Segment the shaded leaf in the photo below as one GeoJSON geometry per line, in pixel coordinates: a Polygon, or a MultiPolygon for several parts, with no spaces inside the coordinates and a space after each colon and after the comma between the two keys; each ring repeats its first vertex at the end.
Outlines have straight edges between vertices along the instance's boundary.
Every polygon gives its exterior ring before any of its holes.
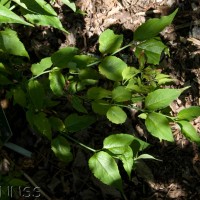
{"type": "Polygon", "coordinates": [[[112,99],[116,102],[123,102],[131,100],[131,96],[132,96],[130,91],[123,86],[119,86],[115,88],[112,92],[112,99]]]}
{"type": "Polygon", "coordinates": [[[121,47],[123,40],[123,35],[119,35],[115,34],[114,33],[112,30],[108,29],[106,30],[102,33],[101,34],[99,38],[99,51],[103,54],[113,53],[121,47]]]}
{"type": "Polygon", "coordinates": [[[170,142],[172,142],[174,141],[171,129],[170,130],[169,122],[165,116],[161,114],[152,112],[148,114],[146,120],[145,119],[145,124],[147,128],[148,131],[155,137],[159,138],[161,140],[166,140],[170,142]]]}
{"type": "Polygon", "coordinates": [[[92,104],[92,108],[95,113],[102,115],[106,115],[106,114],[108,110],[111,106],[112,105],[107,104],[109,103],[103,100],[95,100],[97,101],[93,101],[92,104]]]}
{"type": "Polygon", "coordinates": [[[55,155],[62,161],[66,163],[70,163],[68,162],[72,161],[73,157],[72,153],[69,151],[71,150],[70,146],[68,142],[65,138],[61,136],[58,136],[52,140],[51,144],[51,148],[55,155]]]}
{"type": "Polygon", "coordinates": [[[26,107],[26,102],[27,104],[26,99],[26,95],[24,91],[19,87],[18,87],[14,89],[13,92],[14,102],[18,104],[23,107],[26,107]]]}
{"type": "Polygon", "coordinates": [[[90,99],[98,100],[104,98],[109,98],[111,95],[111,91],[105,89],[100,87],[94,87],[90,88],[87,92],[87,97],[90,99]]]}
{"type": "Polygon", "coordinates": [[[107,118],[113,123],[117,124],[121,124],[125,122],[127,117],[126,113],[119,107],[117,106],[114,106],[110,107],[106,114],[107,118]]]}
{"type": "Polygon", "coordinates": [[[101,151],[99,152],[94,154],[89,160],[89,167],[92,172],[96,178],[97,178],[104,183],[108,185],[113,186],[122,191],[122,182],[121,177],[119,172],[118,167],[115,161],[108,153],[101,151]]]}
{"type": "Polygon", "coordinates": [[[107,57],[103,59],[99,66],[99,70],[101,74],[105,76],[107,78],[114,81],[121,81],[123,79],[122,74],[123,70],[127,67],[127,64],[125,62],[118,58],[114,56],[107,56],[107,57]]]}
{"type": "Polygon", "coordinates": [[[123,79],[124,80],[128,80],[132,78],[137,75],[140,71],[134,67],[128,67],[124,69],[122,73],[123,79]]]}
{"type": "Polygon", "coordinates": [[[5,76],[1,74],[0,75],[0,85],[6,85],[13,84],[13,82],[11,81],[5,76]]]}
{"type": "Polygon", "coordinates": [[[177,117],[179,120],[183,120],[182,119],[190,121],[194,119],[195,118],[200,116],[200,107],[198,106],[192,106],[188,108],[186,108],[182,110],[178,113],[177,117]]]}
{"type": "Polygon", "coordinates": [[[65,130],[65,126],[62,120],[59,118],[53,116],[52,115],[49,119],[50,124],[53,131],[57,131],[61,132],[65,130]]]}
{"type": "Polygon", "coordinates": [[[78,111],[84,113],[88,113],[86,109],[83,105],[83,103],[81,99],[76,96],[72,96],[71,101],[73,108],[78,111]]]}

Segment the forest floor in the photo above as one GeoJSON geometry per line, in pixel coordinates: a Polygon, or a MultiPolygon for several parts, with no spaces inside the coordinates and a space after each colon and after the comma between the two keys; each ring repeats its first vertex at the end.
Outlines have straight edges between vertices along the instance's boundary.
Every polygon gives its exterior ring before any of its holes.
{"type": "MultiPolygon", "coordinates": [[[[61,47],[68,46],[77,46],[82,52],[89,53],[96,53],[99,34],[108,28],[113,29],[117,33],[123,34],[125,39],[124,44],[129,43],[133,38],[133,33],[135,29],[149,18],[158,17],[169,14],[177,8],[179,8],[178,13],[174,20],[172,25],[166,29],[161,34],[162,39],[170,49],[171,56],[164,58],[160,64],[161,68],[177,80],[173,87],[178,88],[190,85],[191,86],[178,100],[173,102],[171,108],[174,114],[183,108],[188,106],[200,104],[200,4],[199,0],[132,0],[124,0],[120,1],[114,0],[77,0],[76,5],[85,15],[75,13],[58,1],[54,6],[69,34],[64,34],[56,30],[49,28],[41,28],[34,30],[19,31],[20,37],[33,59],[37,62],[42,58],[51,54],[61,47]]],[[[124,125],[112,125],[109,123],[100,123],[90,129],[75,134],[82,142],[87,144],[89,140],[100,145],[105,137],[109,133],[115,133],[136,131],[138,136],[142,139],[152,144],[145,152],[163,161],[146,160],[140,163],[137,168],[132,174],[132,179],[129,181],[125,174],[123,177],[123,185],[126,196],[128,200],[165,200],[169,199],[182,200],[200,200],[200,152],[197,146],[184,138],[177,127],[173,127],[173,132],[175,140],[174,144],[163,142],[161,143],[141,129],[140,121],[131,119],[124,125]]],[[[87,162],[89,153],[73,145],[74,160],[67,166],[59,162],[51,152],[49,143],[34,135],[24,122],[25,117],[16,107],[12,110],[12,116],[6,111],[11,122],[11,126],[14,136],[12,140],[17,144],[33,152],[34,156],[31,158],[26,158],[4,147],[0,156],[13,161],[25,174],[25,180],[29,176],[43,191],[41,197],[36,199],[69,200],[118,200],[122,199],[121,194],[116,190],[99,182],[89,171],[87,162]]],[[[198,117],[193,123],[200,134],[200,120],[198,117]]]]}

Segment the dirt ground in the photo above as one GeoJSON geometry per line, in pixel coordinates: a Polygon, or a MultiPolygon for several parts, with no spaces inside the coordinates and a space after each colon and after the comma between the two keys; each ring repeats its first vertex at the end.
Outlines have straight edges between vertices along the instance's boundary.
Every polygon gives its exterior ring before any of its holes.
{"type": "MultiPolygon", "coordinates": [[[[170,49],[171,58],[163,58],[160,66],[164,71],[177,79],[174,87],[178,88],[190,85],[192,87],[170,106],[175,115],[181,108],[200,104],[200,4],[199,0],[85,0],[76,0],[75,3],[80,10],[86,14],[83,15],[74,13],[59,1],[53,5],[65,27],[70,33],[64,34],[57,30],[44,28],[39,28],[36,30],[19,31],[20,38],[25,44],[32,58],[35,62],[48,55],[54,52],[59,48],[65,46],[77,46],[82,52],[95,54],[97,50],[98,35],[107,28],[111,28],[117,33],[123,33],[125,39],[124,44],[128,44],[132,40],[133,36],[132,32],[140,25],[148,19],[154,17],[158,17],[169,14],[178,7],[179,11],[172,25],[161,33],[162,38],[170,49]]],[[[108,133],[115,133],[136,131],[140,138],[152,144],[145,152],[163,161],[146,160],[139,163],[137,168],[133,173],[130,181],[123,171],[122,176],[124,181],[123,185],[127,200],[166,200],[170,199],[181,200],[200,200],[200,155],[199,148],[194,144],[185,139],[176,126],[172,126],[176,143],[172,144],[165,142],[161,143],[153,138],[149,135],[140,131],[141,125],[139,120],[133,121],[130,117],[128,125],[115,126],[108,123],[100,122],[93,127],[74,135],[84,143],[101,145],[101,142],[108,133]]],[[[66,166],[58,161],[50,150],[50,144],[32,133],[25,122],[24,124],[25,117],[18,107],[8,110],[13,113],[10,117],[11,127],[15,136],[13,137],[14,143],[23,146],[34,153],[34,157],[30,159],[24,157],[5,148],[1,151],[1,156],[11,159],[25,174],[26,180],[28,175],[43,190],[43,194],[37,199],[68,200],[120,200],[122,198],[119,192],[113,188],[106,186],[93,177],[88,168],[87,161],[89,156],[87,152],[74,145],[72,150],[75,158],[73,162],[66,166]]],[[[192,122],[200,134],[200,117],[192,122]]]]}

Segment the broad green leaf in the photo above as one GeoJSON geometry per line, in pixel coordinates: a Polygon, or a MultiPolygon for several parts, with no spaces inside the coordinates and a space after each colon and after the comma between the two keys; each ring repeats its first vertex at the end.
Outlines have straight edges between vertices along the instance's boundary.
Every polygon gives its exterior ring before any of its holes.
{"type": "Polygon", "coordinates": [[[76,12],[76,7],[75,3],[70,0],[61,0],[61,1],[75,12],[76,12]]]}
{"type": "Polygon", "coordinates": [[[87,66],[98,61],[99,59],[96,57],[89,55],[75,55],[73,58],[72,62],[76,63],[79,68],[83,69],[87,67],[89,67],[87,66]]]}
{"type": "Polygon", "coordinates": [[[56,69],[54,70],[53,71],[49,73],[50,87],[54,94],[58,96],[62,96],[63,94],[64,89],[65,85],[65,79],[61,72],[59,71],[61,70],[56,69]]]}
{"type": "Polygon", "coordinates": [[[139,58],[142,51],[143,52],[144,52],[147,58],[147,63],[153,64],[155,65],[159,64],[161,55],[164,50],[166,47],[161,41],[159,38],[153,38],[139,44],[136,48],[135,54],[137,58],[139,58]]]}
{"type": "Polygon", "coordinates": [[[11,0],[1,0],[0,3],[0,4],[9,9],[10,8],[11,0]]]}
{"type": "Polygon", "coordinates": [[[60,49],[54,53],[51,57],[53,63],[56,67],[63,68],[67,68],[69,63],[72,61],[74,56],[78,53],[78,49],[74,47],[67,47],[60,49]]]}
{"type": "Polygon", "coordinates": [[[33,75],[38,75],[45,71],[47,69],[51,67],[52,65],[51,57],[45,57],[47,58],[43,58],[39,63],[32,64],[31,69],[31,73],[32,71],[33,75]]]}
{"type": "Polygon", "coordinates": [[[171,24],[175,16],[178,11],[178,9],[176,9],[173,13],[168,16],[164,16],[159,19],[158,18],[150,19],[139,27],[136,30],[134,34],[134,40],[138,41],[142,41],[153,38],[154,37],[158,35],[163,29],[171,24]]]}
{"type": "Polygon", "coordinates": [[[99,66],[99,70],[101,74],[105,76],[107,78],[114,81],[121,81],[123,79],[122,74],[123,70],[127,67],[127,64],[125,62],[118,58],[114,56],[107,56],[107,57],[103,59],[99,66]]]}
{"type": "Polygon", "coordinates": [[[111,106],[110,104],[109,106],[109,103],[103,100],[95,100],[97,101],[93,101],[92,104],[92,108],[95,113],[102,115],[106,115],[106,114],[108,110],[111,106]]]}
{"type": "Polygon", "coordinates": [[[148,154],[143,154],[141,155],[136,158],[137,160],[140,159],[151,159],[159,161],[162,161],[158,159],[157,159],[154,157],[148,154]]]}
{"type": "Polygon", "coordinates": [[[98,100],[103,98],[107,98],[111,97],[111,91],[105,89],[100,87],[94,87],[90,88],[87,92],[87,97],[90,99],[98,100]]]}
{"type": "Polygon", "coordinates": [[[145,124],[147,128],[148,131],[155,137],[159,138],[161,140],[166,140],[170,142],[172,142],[174,141],[171,129],[170,130],[169,122],[165,116],[161,114],[153,112],[148,114],[146,120],[145,119],[145,124]]]}
{"type": "Polygon", "coordinates": [[[128,80],[132,78],[137,75],[140,71],[134,67],[128,67],[124,69],[122,73],[123,79],[124,80],[128,80]]]}
{"type": "Polygon", "coordinates": [[[118,50],[121,46],[123,41],[123,35],[119,35],[115,34],[114,33],[112,30],[108,29],[106,30],[102,33],[101,34],[99,38],[99,51],[103,54],[113,53],[118,50]]]}
{"type": "Polygon", "coordinates": [[[40,112],[40,113],[34,115],[33,121],[34,119],[34,124],[38,130],[42,135],[46,137],[47,137],[50,141],[52,137],[51,126],[48,119],[44,113],[40,112]]]}
{"type": "Polygon", "coordinates": [[[179,97],[182,92],[188,87],[181,89],[167,89],[169,88],[163,89],[159,89],[152,92],[148,94],[148,95],[145,99],[145,108],[149,110],[156,110],[164,108],[170,105],[171,102],[179,97]]]}
{"type": "Polygon", "coordinates": [[[96,178],[97,178],[104,183],[108,185],[113,186],[122,191],[122,182],[121,177],[119,172],[118,167],[114,159],[108,153],[101,151],[99,152],[94,154],[89,160],[89,167],[92,172],[96,178]]]}
{"type": "Polygon", "coordinates": [[[29,58],[29,56],[23,44],[19,39],[16,32],[10,29],[7,29],[3,31],[0,31],[0,50],[1,50],[6,53],[18,56],[23,56],[29,58]]]}
{"type": "Polygon", "coordinates": [[[80,116],[80,115],[74,113],[74,114],[69,115],[65,120],[65,123],[64,121],[67,131],[72,132],[74,132],[79,131],[88,127],[96,121],[94,117],[93,116],[85,115],[80,116]]]}
{"type": "Polygon", "coordinates": [[[98,80],[99,79],[99,75],[97,71],[93,69],[89,68],[85,68],[87,69],[81,69],[79,72],[79,77],[81,80],[85,79],[89,79],[98,80]]]}
{"type": "Polygon", "coordinates": [[[119,86],[115,88],[112,92],[112,99],[116,102],[123,102],[131,100],[131,96],[132,96],[130,91],[123,86],[119,86]]]}
{"type": "Polygon", "coordinates": [[[129,134],[125,134],[121,133],[122,134],[114,134],[109,136],[104,139],[103,144],[103,148],[110,149],[110,148],[121,147],[128,146],[132,143],[135,138],[135,137],[129,134]]]}
{"type": "Polygon", "coordinates": [[[83,101],[78,97],[76,96],[72,96],[71,101],[73,108],[79,112],[84,113],[88,113],[86,109],[83,105],[83,101]]]}
{"type": "Polygon", "coordinates": [[[59,118],[53,116],[52,115],[49,119],[50,124],[53,131],[57,131],[61,132],[65,130],[65,126],[62,120],[59,118]]]}
{"type": "Polygon", "coordinates": [[[0,75],[0,85],[7,85],[12,84],[14,83],[5,76],[1,74],[0,75]]]}
{"type": "Polygon", "coordinates": [[[70,146],[68,142],[65,138],[61,136],[57,136],[56,138],[52,140],[51,144],[51,148],[55,155],[62,161],[66,163],[70,163],[68,162],[72,161],[73,157],[72,153],[69,151],[71,150],[70,146]]]}
{"type": "Polygon", "coordinates": [[[23,107],[26,107],[27,102],[26,99],[26,95],[24,91],[19,87],[18,87],[14,89],[13,88],[13,92],[14,102],[18,104],[23,107]]]}
{"type": "Polygon", "coordinates": [[[28,90],[31,100],[31,101],[37,110],[38,109],[42,109],[44,105],[44,101],[45,93],[43,86],[38,80],[30,80],[28,84],[28,90]]]}
{"type": "Polygon", "coordinates": [[[22,24],[30,26],[34,26],[33,25],[25,21],[19,16],[17,15],[13,12],[4,6],[0,4],[0,23],[15,23],[22,24]]]}
{"type": "Polygon", "coordinates": [[[195,142],[199,144],[200,144],[200,136],[190,122],[182,120],[183,121],[177,121],[177,122],[180,126],[181,127],[181,131],[185,137],[189,139],[193,142],[195,142]]]}
{"type": "Polygon", "coordinates": [[[179,112],[177,116],[178,120],[184,120],[182,119],[190,121],[194,119],[195,118],[200,116],[200,107],[198,106],[192,106],[188,108],[186,108],[184,109],[179,112]]]}
{"type": "Polygon", "coordinates": [[[121,124],[125,122],[127,117],[126,113],[119,107],[117,106],[114,106],[110,107],[106,114],[107,118],[112,122],[116,124],[121,124]]]}

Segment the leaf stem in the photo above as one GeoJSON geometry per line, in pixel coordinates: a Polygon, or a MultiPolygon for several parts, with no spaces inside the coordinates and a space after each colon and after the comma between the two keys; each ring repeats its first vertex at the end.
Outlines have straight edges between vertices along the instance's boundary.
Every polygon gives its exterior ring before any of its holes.
{"type": "Polygon", "coordinates": [[[86,145],[80,142],[68,135],[64,134],[62,135],[65,137],[66,137],[72,141],[76,143],[86,149],[95,153],[97,150],[93,149],[94,148],[89,147],[86,145]]]}
{"type": "Polygon", "coordinates": [[[48,70],[43,72],[42,73],[35,76],[29,79],[32,80],[33,80],[44,74],[50,73],[52,70],[48,70]]]}
{"type": "Polygon", "coordinates": [[[125,49],[131,46],[132,44],[133,46],[133,42],[129,43],[129,44],[122,47],[116,51],[111,54],[112,56],[125,49]]]}

